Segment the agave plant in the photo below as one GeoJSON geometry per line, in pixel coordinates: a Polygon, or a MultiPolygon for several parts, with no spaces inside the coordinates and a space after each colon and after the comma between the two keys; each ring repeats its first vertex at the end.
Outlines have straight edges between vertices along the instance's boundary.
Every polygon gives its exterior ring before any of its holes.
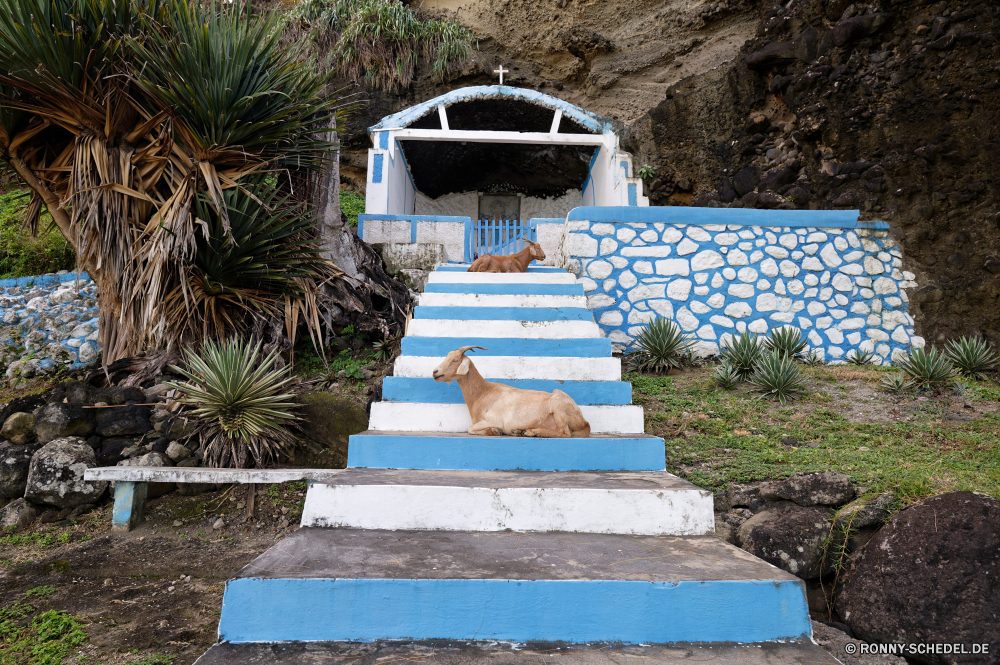
{"type": "Polygon", "coordinates": [[[898,372],[885,376],[880,383],[880,387],[889,392],[900,394],[908,391],[915,386],[915,382],[909,379],[902,372],[898,372]]]}
{"type": "Polygon", "coordinates": [[[824,365],[825,363],[823,356],[821,356],[814,351],[810,351],[808,354],[803,357],[802,362],[806,365],[811,367],[815,367],[824,365]]]}
{"type": "Polygon", "coordinates": [[[636,350],[628,354],[628,358],[635,371],[664,371],[669,373],[671,369],[680,368],[688,357],[694,342],[685,337],[679,326],[672,320],[660,317],[646,324],[635,337],[636,350]]]}
{"type": "Polygon", "coordinates": [[[996,353],[991,350],[987,342],[980,338],[966,336],[956,340],[951,340],[946,344],[944,353],[947,358],[961,374],[968,377],[980,379],[985,377],[986,373],[993,369],[999,361],[996,353]]]}
{"type": "Polygon", "coordinates": [[[247,468],[251,462],[255,467],[262,467],[279,458],[295,445],[296,439],[287,429],[295,426],[297,404],[292,401],[293,395],[286,390],[294,380],[290,375],[290,366],[283,369],[274,369],[278,354],[277,349],[260,359],[261,342],[254,345],[234,338],[219,342],[207,341],[199,353],[185,349],[186,367],[170,366],[188,380],[167,383],[180,392],[177,401],[192,408],[189,413],[200,421],[193,434],[201,441],[207,466],[247,468]]]}
{"type": "Polygon", "coordinates": [[[958,373],[943,353],[939,353],[936,347],[931,347],[929,351],[925,348],[913,349],[908,356],[898,363],[899,368],[919,387],[940,388],[952,382],[958,373]]]}
{"type": "Polygon", "coordinates": [[[741,381],[746,381],[751,377],[757,364],[765,353],[764,345],[756,334],[747,332],[723,342],[720,356],[723,362],[729,364],[741,381]]]}
{"type": "Polygon", "coordinates": [[[764,348],[769,351],[778,351],[792,358],[798,358],[802,353],[806,347],[807,343],[802,337],[799,329],[789,326],[770,330],[770,337],[763,340],[764,348]]]}
{"type": "Polygon", "coordinates": [[[799,367],[791,357],[777,350],[772,350],[764,355],[758,363],[749,381],[767,397],[778,399],[783,406],[788,400],[802,393],[804,389],[805,379],[799,367]]]}
{"type": "Polygon", "coordinates": [[[325,166],[334,146],[322,137],[338,114],[337,98],[326,91],[329,75],[316,73],[299,47],[282,48],[276,15],[247,13],[233,3],[174,0],[9,0],[0,14],[0,159],[32,193],[27,222],[36,224],[43,204],[96,283],[101,306],[100,329],[105,364],[150,348],[176,347],[200,341],[201,333],[227,336],[254,323],[248,312],[281,312],[293,333],[298,321],[318,322],[312,297],[318,284],[338,274],[315,257],[319,241],[299,225],[281,242],[263,241],[231,252],[226,248],[262,234],[274,241],[276,220],[305,215],[301,203],[310,191],[311,174],[325,166]],[[242,271],[244,263],[230,261],[236,254],[252,268],[246,278],[213,279],[207,267],[214,254],[224,254],[230,270],[242,271]],[[247,216],[253,200],[264,210],[247,216]],[[267,188],[262,179],[267,172],[274,173],[267,188]]]}
{"type": "Polygon", "coordinates": [[[720,387],[724,389],[731,389],[740,381],[739,376],[731,364],[727,362],[723,362],[717,367],[712,376],[713,381],[720,387]]]}
{"type": "Polygon", "coordinates": [[[872,364],[875,355],[873,351],[867,351],[856,349],[847,357],[847,363],[858,366],[864,366],[872,364]]]}

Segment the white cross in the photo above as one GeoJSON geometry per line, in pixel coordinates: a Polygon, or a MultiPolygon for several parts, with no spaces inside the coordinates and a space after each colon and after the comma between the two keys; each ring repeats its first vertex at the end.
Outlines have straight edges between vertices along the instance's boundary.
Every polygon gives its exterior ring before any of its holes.
{"type": "Polygon", "coordinates": [[[505,73],[509,73],[509,70],[505,70],[501,64],[499,69],[493,70],[493,72],[499,74],[499,81],[500,85],[503,85],[503,77],[505,73]]]}

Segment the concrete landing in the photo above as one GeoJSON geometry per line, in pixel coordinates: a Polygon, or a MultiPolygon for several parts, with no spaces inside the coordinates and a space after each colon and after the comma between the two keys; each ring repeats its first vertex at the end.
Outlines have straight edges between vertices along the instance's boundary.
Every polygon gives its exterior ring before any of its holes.
{"type": "Polygon", "coordinates": [[[197,661],[194,665],[309,665],[349,663],[353,665],[374,665],[404,661],[428,662],[437,665],[468,665],[472,663],[494,665],[536,665],[549,662],[567,662],[582,665],[620,665],[626,662],[645,663],[675,663],[679,665],[709,662],[720,665],[841,665],[839,661],[820,647],[807,640],[780,643],[767,643],[756,645],[725,643],[708,645],[687,643],[647,646],[596,643],[584,645],[549,643],[514,644],[470,642],[386,642],[364,643],[331,642],[259,644],[238,644],[222,643],[213,647],[197,661]]]}
{"type": "Polygon", "coordinates": [[[713,495],[666,472],[534,472],[415,470],[348,468],[330,482],[310,485],[301,520],[302,526],[374,529],[412,529],[471,530],[489,532],[511,529],[521,531],[557,531],[651,535],[701,535],[714,533],[713,495]]]}
{"type": "Polygon", "coordinates": [[[227,583],[219,631],[222,640],[234,642],[393,639],[459,639],[529,641],[558,633],[570,644],[603,641],[633,643],[760,641],[808,637],[810,626],[801,580],[713,537],[636,537],[608,535],[401,531],[303,528],[264,553],[227,583]]]}

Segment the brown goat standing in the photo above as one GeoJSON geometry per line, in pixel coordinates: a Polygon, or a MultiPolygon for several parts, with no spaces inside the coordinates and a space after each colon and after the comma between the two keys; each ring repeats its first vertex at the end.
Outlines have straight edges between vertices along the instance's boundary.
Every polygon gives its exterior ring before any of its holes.
{"type": "Polygon", "coordinates": [[[503,256],[485,255],[481,256],[474,261],[467,272],[508,273],[525,273],[532,259],[541,261],[545,259],[545,253],[537,242],[528,241],[528,245],[516,254],[503,256]]]}
{"type": "Polygon", "coordinates": [[[591,429],[580,408],[567,393],[559,390],[548,393],[541,391],[520,389],[502,384],[487,382],[464,352],[477,348],[487,350],[477,346],[466,346],[451,352],[431,374],[436,381],[457,381],[470,413],[472,424],[468,430],[469,434],[498,436],[502,434],[518,436],[563,438],[568,437],[589,437],[591,429]]]}

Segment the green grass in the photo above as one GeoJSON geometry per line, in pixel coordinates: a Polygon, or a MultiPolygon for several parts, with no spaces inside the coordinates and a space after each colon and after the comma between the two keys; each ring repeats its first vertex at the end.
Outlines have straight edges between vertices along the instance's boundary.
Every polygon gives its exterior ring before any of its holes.
{"type": "Polygon", "coordinates": [[[130,663],[130,665],[169,665],[176,660],[177,656],[171,655],[152,654],[130,663]]]}
{"type": "Polygon", "coordinates": [[[75,269],[75,253],[56,228],[51,225],[51,218],[46,212],[42,213],[37,237],[33,238],[22,226],[23,215],[29,200],[25,192],[17,191],[0,194],[0,278],[8,278],[30,276],[65,270],[75,269]]]}
{"type": "Polygon", "coordinates": [[[634,400],[645,407],[647,432],[665,437],[668,469],[705,488],[716,489],[732,484],[786,477],[801,471],[840,470],[871,492],[890,491],[906,502],[947,491],[974,490],[1000,497],[1000,414],[996,402],[1000,388],[993,382],[971,382],[967,396],[920,397],[919,392],[902,399],[876,391],[873,397],[858,397],[854,393],[876,384],[884,372],[878,368],[852,368],[846,371],[838,369],[804,370],[809,379],[804,399],[786,407],[759,399],[747,391],[725,391],[712,386],[709,367],[675,377],[672,387],[650,381],[655,377],[626,377],[633,382],[634,400]],[[852,409],[861,405],[870,410],[897,411],[901,416],[881,423],[859,415],[852,409]],[[976,411],[963,409],[967,401],[976,411]]]}
{"type": "Polygon", "coordinates": [[[347,216],[350,227],[357,228],[359,215],[364,213],[365,209],[365,196],[352,191],[341,190],[340,195],[340,202],[342,213],[347,216]]]}
{"type": "Polygon", "coordinates": [[[55,591],[51,587],[38,587],[27,592],[22,600],[0,608],[0,665],[59,665],[78,646],[88,640],[81,622],[69,613],[50,609],[46,610],[24,601],[34,597],[43,598],[55,591]]]}
{"type": "Polygon", "coordinates": [[[43,548],[59,544],[64,544],[69,542],[72,536],[71,532],[65,532],[57,534],[36,532],[29,534],[10,534],[0,538],[0,544],[2,544],[25,547],[38,547],[43,548]]]}

